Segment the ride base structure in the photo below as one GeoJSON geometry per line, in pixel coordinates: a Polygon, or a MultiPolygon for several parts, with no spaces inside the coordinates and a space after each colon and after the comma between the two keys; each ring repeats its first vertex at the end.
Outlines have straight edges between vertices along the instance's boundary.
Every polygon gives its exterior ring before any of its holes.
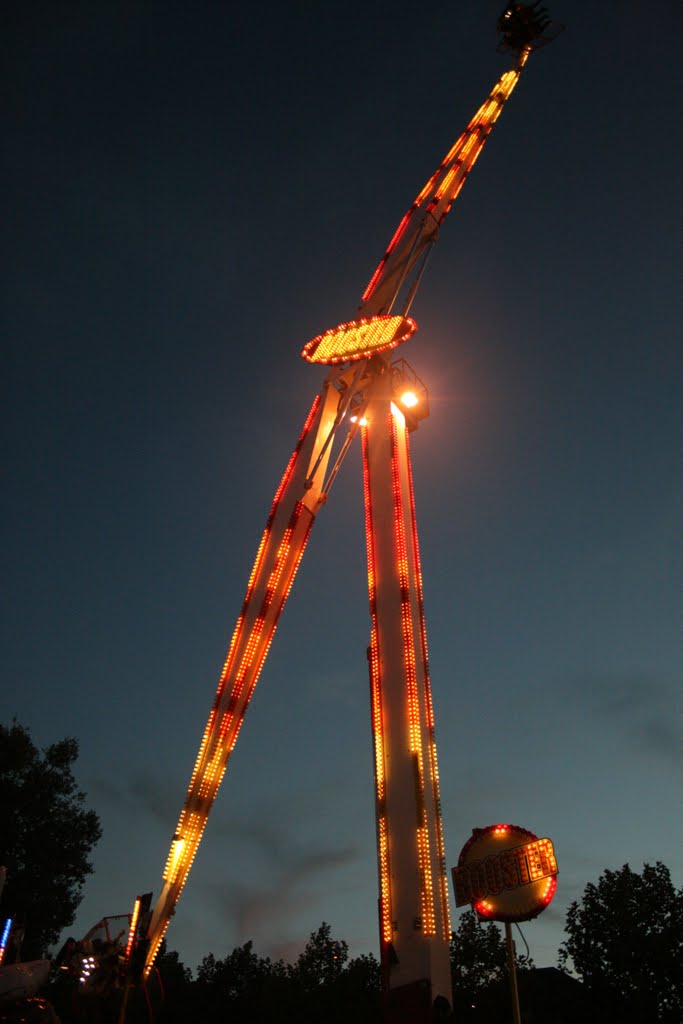
{"type": "Polygon", "coordinates": [[[374,759],[381,968],[387,1020],[428,1020],[433,1007],[452,1003],[449,954],[450,924],[446,867],[409,436],[428,413],[427,390],[404,359],[392,359],[393,350],[417,330],[409,313],[428,257],[443,222],[518,81],[533,45],[527,40],[513,51],[515,63],[500,79],[407,211],[363,294],[357,318],[312,338],[301,354],[309,361],[330,367],[313,402],[276,493],[257,553],[166,863],[162,890],[148,925],[145,969],[148,974],[190,871],[210,813],[315,521],[356,433],[361,434],[371,632],[368,650],[374,759]],[[341,445],[334,461],[331,456],[338,437],[341,445]]]}

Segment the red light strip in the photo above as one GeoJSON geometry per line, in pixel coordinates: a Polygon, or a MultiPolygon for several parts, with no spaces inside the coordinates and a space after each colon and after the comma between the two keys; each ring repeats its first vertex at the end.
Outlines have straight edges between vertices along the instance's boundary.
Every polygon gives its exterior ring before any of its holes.
{"type": "MultiPolygon", "coordinates": [[[[241,612],[238,618],[221,674],[218,685],[213,707],[208,720],[188,788],[188,800],[195,789],[198,776],[204,765],[207,745],[213,735],[217,714],[217,710],[223,698],[227,681],[231,674],[233,667],[232,663],[235,650],[242,637],[245,616],[249,607],[256,583],[262,571],[262,567],[276,512],[281,498],[294,472],[299,454],[306,437],[312,427],[319,408],[321,399],[319,394],[315,399],[303,426],[301,433],[276,492],[248,582],[246,593],[241,612]]],[[[171,864],[173,847],[171,847],[164,872],[164,878],[167,879],[171,864]]],[[[185,811],[183,811],[178,826],[177,833],[184,835],[183,822],[185,811]]]]}
{"type": "Polygon", "coordinates": [[[141,902],[139,896],[135,901],[130,924],[128,939],[125,952],[125,957],[128,961],[130,957],[135,937],[141,902]]]}
{"type": "Polygon", "coordinates": [[[368,300],[374,292],[376,286],[387,262],[404,233],[407,226],[412,216],[419,204],[417,198],[403,217],[384,255],[380,261],[369,282],[362,296],[363,303],[368,300]]]}
{"type": "Polygon", "coordinates": [[[190,781],[186,798],[166,863],[163,880],[174,885],[173,900],[166,909],[152,937],[146,970],[149,971],[168,924],[172,910],[182,891],[201,840],[210,810],[225,772],[228,760],[236,741],[249,703],[308,540],[313,522],[313,515],[302,530],[300,523],[305,507],[301,502],[296,502],[275,556],[274,563],[264,587],[258,583],[264,572],[266,552],[272,537],[272,528],[280,502],[293,475],[302,446],[315,421],[321,398],[317,396],[306,420],[297,444],[276,493],[248,584],[246,596],[232,639],[190,781]],[[263,594],[260,609],[247,637],[244,632],[248,611],[257,591],[263,594]],[[236,652],[246,641],[238,668],[235,662],[236,652]],[[231,680],[232,686],[228,697],[227,684],[231,680]]]}
{"type": "Polygon", "coordinates": [[[371,620],[370,669],[371,714],[375,765],[375,776],[377,811],[378,857],[380,897],[380,934],[384,944],[391,942],[393,936],[389,861],[388,828],[386,809],[385,757],[384,752],[380,665],[378,643],[376,579],[376,564],[372,528],[372,511],[369,479],[370,475],[367,436],[367,428],[361,427],[365,508],[365,520],[368,572],[368,585],[371,620]]]}
{"type": "MultiPolygon", "coordinates": [[[[362,303],[367,302],[372,297],[384,275],[387,264],[397,249],[417,211],[429,197],[433,197],[427,208],[427,215],[432,213],[438,225],[443,222],[502,110],[503,105],[510,95],[520,76],[521,70],[527,60],[528,52],[524,52],[516,68],[503,74],[484,103],[475,114],[466,128],[447,153],[434,173],[425,184],[400,222],[383,256],[373,274],[362,296],[362,303]],[[441,203],[445,196],[447,202],[441,203]]],[[[432,227],[425,218],[423,231],[431,233],[432,227]]],[[[407,261],[412,248],[412,242],[404,255],[407,261]]]]}
{"type": "Polygon", "coordinates": [[[412,467],[410,452],[409,435],[406,430],[405,437],[409,509],[418,602],[420,640],[425,693],[433,799],[436,819],[436,838],[439,869],[438,887],[443,923],[443,938],[449,939],[451,935],[448,890],[448,884],[437,755],[435,735],[435,720],[431,688],[423,594],[423,584],[416,517],[412,467]]]}
{"type": "Polygon", "coordinates": [[[461,137],[462,144],[455,160],[436,191],[427,209],[439,224],[443,222],[479,155],[489,134],[501,113],[505,102],[509,97],[519,78],[520,70],[505,73],[490,96],[461,137]]]}
{"type": "Polygon", "coordinates": [[[282,576],[291,547],[291,540],[304,509],[302,502],[297,502],[278,553],[275,566],[268,585],[259,617],[258,639],[265,638],[260,652],[254,661],[258,643],[254,642],[252,649],[252,660],[245,670],[240,673],[240,690],[243,686],[248,667],[251,677],[251,683],[244,699],[243,710],[236,723],[235,731],[230,746],[230,753],[234,747],[249,703],[276,630],[283,607],[290,590],[304,551],[314,519],[310,519],[305,533],[299,544],[299,548],[294,564],[290,567],[286,578],[282,576]],[[268,631],[264,633],[263,624],[272,604],[276,604],[279,597],[279,604],[268,631]]]}
{"type": "Polygon", "coordinates": [[[540,898],[543,904],[547,906],[552,900],[555,894],[557,887],[557,878],[554,876],[549,878],[543,893],[541,894],[540,898]]]}
{"type": "Polygon", "coordinates": [[[398,574],[401,593],[401,613],[403,636],[404,662],[408,693],[408,707],[410,747],[415,760],[416,782],[416,797],[419,823],[417,833],[418,856],[421,874],[422,929],[425,935],[435,934],[436,926],[429,837],[424,800],[424,771],[420,711],[415,658],[412,612],[410,598],[410,584],[409,565],[405,531],[404,507],[401,486],[396,418],[391,416],[391,464],[394,507],[394,527],[398,574]]]}
{"type": "Polygon", "coordinates": [[[313,403],[303,427],[301,433],[274,498],[268,522],[270,525],[274,518],[277,507],[284,491],[294,471],[295,465],[304,442],[313,424],[319,408],[321,400],[321,396],[317,395],[313,403]]]}

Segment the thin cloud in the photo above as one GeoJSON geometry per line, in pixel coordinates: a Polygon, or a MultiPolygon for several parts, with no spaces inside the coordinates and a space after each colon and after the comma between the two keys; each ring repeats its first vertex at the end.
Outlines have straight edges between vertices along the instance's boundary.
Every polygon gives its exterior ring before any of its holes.
{"type": "Polygon", "coordinates": [[[675,723],[669,720],[660,719],[641,722],[634,732],[635,737],[639,740],[643,750],[653,753],[674,763],[683,772],[683,730],[680,723],[675,723]]]}
{"type": "Polygon", "coordinates": [[[300,914],[309,910],[317,901],[326,876],[338,868],[354,863],[357,859],[357,853],[353,848],[337,849],[324,848],[299,850],[283,845],[272,848],[269,844],[259,852],[267,857],[269,863],[262,876],[268,884],[256,885],[241,880],[238,887],[223,882],[206,886],[205,891],[209,903],[222,920],[226,933],[234,935],[236,943],[241,944],[257,935],[273,935],[273,940],[267,944],[266,951],[271,956],[289,958],[299,952],[305,941],[282,937],[282,922],[294,920],[300,914]]]}
{"type": "Polygon", "coordinates": [[[144,811],[158,822],[169,828],[175,823],[180,809],[179,795],[180,791],[174,781],[152,772],[139,772],[120,782],[113,782],[109,779],[95,777],[90,782],[90,788],[93,794],[114,809],[129,811],[135,808],[144,811]]]}

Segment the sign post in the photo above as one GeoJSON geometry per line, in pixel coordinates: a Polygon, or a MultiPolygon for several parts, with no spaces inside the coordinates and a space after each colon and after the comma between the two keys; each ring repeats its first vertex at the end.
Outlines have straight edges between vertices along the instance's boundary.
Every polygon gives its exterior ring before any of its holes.
{"type": "Polygon", "coordinates": [[[515,957],[515,946],[512,937],[512,930],[510,921],[505,921],[505,928],[506,944],[507,950],[509,979],[510,983],[511,997],[514,1024],[521,1024],[521,1018],[517,980],[515,957]]]}

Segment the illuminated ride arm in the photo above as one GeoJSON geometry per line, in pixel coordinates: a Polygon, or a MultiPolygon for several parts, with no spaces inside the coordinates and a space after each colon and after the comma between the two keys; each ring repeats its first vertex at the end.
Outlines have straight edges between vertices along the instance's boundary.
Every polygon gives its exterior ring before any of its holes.
{"type": "Polygon", "coordinates": [[[192,865],[210,812],[299,564],[316,514],[326,494],[325,475],[334,436],[348,405],[352,383],[359,377],[343,370],[330,372],[320,393],[314,402],[276,494],[250,577],[242,609],[237,622],[191,778],[186,798],[171,845],[163,877],[164,885],[153,912],[148,933],[150,942],[146,962],[150,969],[192,865]]]}
{"type": "Polygon", "coordinates": [[[420,282],[430,249],[437,237],[440,226],[450,210],[501,112],[519,79],[532,48],[527,47],[519,54],[515,67],[504,73],[493,88],[488,98],[476,113],[417,196],[399,224],[384,254],[363,293],[356,319],[332,328],[308,342],[301,354],[309,361],[329,364],[369,357],[374,353],[386,352],[411,337],[417,326],[408,314],[420,282]]]}
{"type": "Polygon", "coordinates": [[[436,239],[441,224],[450,210],[503,108],[518,81],[531,49],[527,47],[520,55],[515,67],[503,74],[492,90],[488,98],[450,149],[437,169],[420,192],[400,222],[384,255],[371,278],[363,294],[359,314],[364,317],[387,313],[393,310],[401,293],[405,293],[402,312],[407,313],[413,300],[430,247],[436,239]]]}

